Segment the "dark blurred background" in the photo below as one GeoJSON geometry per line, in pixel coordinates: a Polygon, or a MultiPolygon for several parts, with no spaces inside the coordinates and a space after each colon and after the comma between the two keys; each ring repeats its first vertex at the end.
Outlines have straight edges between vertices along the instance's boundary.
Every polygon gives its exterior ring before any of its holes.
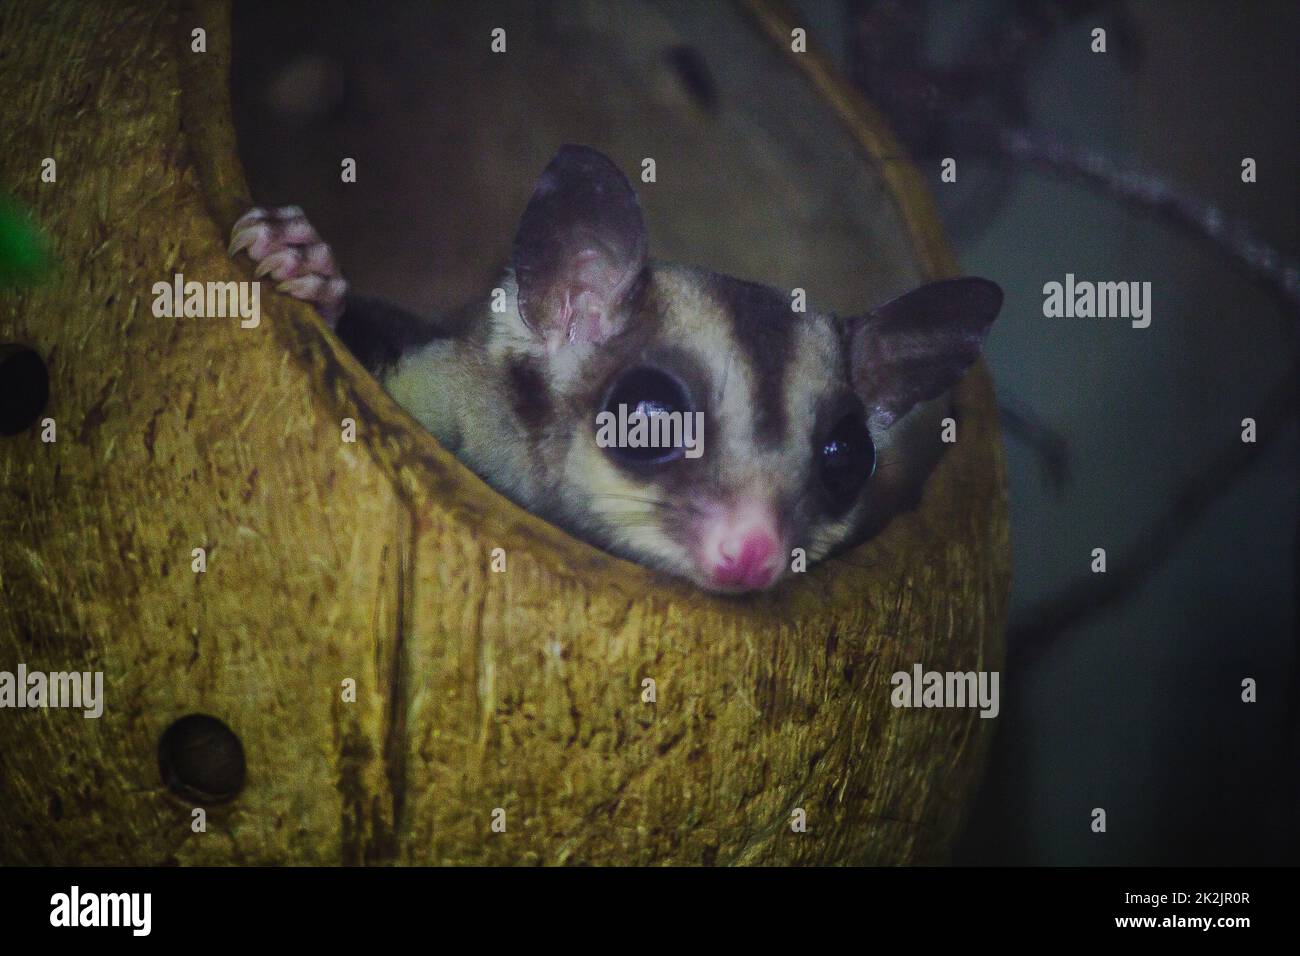
{"type": "MultiPolygon", "coordinates": [[[[1008,436],[1013,554],[1013,634],[999,733],[984,789],[957,855],[961,862],[1107,864],[1299,862],[1295,732],[1297,495],[1296,304],[1251,278],[1221,249],[1139,205],[1054,170],[991,159],[961,189],[939,182],[933,154],[925,164],[964,269],[996,278],[1007,292],[1007,306],[987,353],[1003,403],[1027,407],[1066,442],[1070,479],[1057,494],[1033,448],[1008,436]],[[1117,320],[1043,318],[1041,286],[1070,272],[1081,278],[1151,281],[1154,320],[1144,331],[1117,320]],[[1111,575],[1140,579],[1127,597],[1056,632],[1016,631],[1026,609],[1053,601],[1071,582],[1091,577],[1086,564],[1093,547],[1106,547],[1111,575]],[[1262,417],[1267,397],[1290,374],[1290,398],[1273,444],[1248,465],[1213,471],[1215,491],[1202,517],[1174,503],[1239,435],[1242,417],[1262,417]],[[1140,546],[1162,519],[1184,534],[1164,557],[1140,546]],[[1085,825],[1092,806],[1108,809],[1108,833],[1096,836],[1085,825]],[[1259,681],[1259,703],[1242,704],[1240,682],[1247,676],[1259,681]]],[[[1231,220],[1242,220],[1292,264],[1297,260],[1300,5],[1283,3],[1178,2],[1109,4],[922,3],[920,56],[928,66],[980,59],[1038,28],[1018,62],[1020,103],[1002,109],[972,96],[968,112],[1110,157],[1119,166],[1159,175],[1192,200],[1216,205],[1231,220]],[[1267,170],[1254,185],[1240,179],[1243,156],[1267,170]],[[1090,52],[1091,30],[1107,28],[1108,54],[1090,52]]],[[[889,5],[860,3],[837,28],[852,39],[855,21],[889,5]]]]}
{"type": "MultiPolygon", "coordinates": [[[[996,738],[986,778],[954,857],[958,863],[1123,864],[1300,863],[1300,752],[1296,740],[1298,486],[1296,297],[1300,8],[1296,3],[797,0],[792,5],[817,43],[884,113],[930,183],[963,270],[998,280],[1008,301],[986,351],[1004,409],[1013,524],[1013,617],[996,738]],[[1044,319],[1042,286],[1068,273],[1080,279],[1152,282],[1152,325],[1136,330],[1124,319],[1044,319]],[[1257,447],[1238,440],[1245,416],[1261,420],[1257,447]],[[1105,580],[1088,572],[1095,547],[1108,551],[1105,580]],[[940,182],[940,160],[958,159],[958,182],[940,182]],[[1241,703],[1241,681],[1258,681],[1258,704],[1241,703]],[[1107,810],[1107,833],[1089,830],[1093,807],[1107,810]],[[1092,53],[1092,30],[1107,30],[1107,53],[1092,53]],[[1244,157],[1257,161],[1258,182],[1242,183],[1244,157]]],[[[299,157],[400,106],[401,149],[423,155],[431,179],[457,165],[437,158],[484,147],[448,138],[418,119],[431,90],[420,30],[456,28],[401,5],[236,5],[234,86],[241,151],[258,201],[303,203],[354,279],[407,304],[443,306],[481,289],[483,278],[458,269],[462,288],[411,280],[466,247],[508,243],[512,224],[485,216],[415,241],[391,241],[425,199],[410,165],[392,160],[392,189],[360,219],[311,198],[337,194],[337,164],[305,168],[299,157]]],[[[686,142],[742,55],[724,37],[706,32],[666,48],[671,77],[701,109],[681,120],[686,142]]],[[[625,29],[651,31],[654,18],[684,17],[690,4],[653,1],[625,29]]],[[[588,95],[556,80],[503,105],[527,118],[530,98],[588,95]]],[[[542,162],[520,138],[518,188],[525,191],[542,162]]],[[[674,91],[665,87],[653,101],[675,109],[674,91]]],[[[593,97],[625,78],[611,76],[587,92],[593,97]]],[[[453,187],[486,192],[494,181],[453,187]]]]}

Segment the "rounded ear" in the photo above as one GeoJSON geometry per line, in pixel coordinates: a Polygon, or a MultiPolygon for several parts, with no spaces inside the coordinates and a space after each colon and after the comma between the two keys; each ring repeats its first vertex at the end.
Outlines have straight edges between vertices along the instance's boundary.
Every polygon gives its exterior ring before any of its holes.
{"type": "Polygon", "coordinates": [[[966,277],[931,282],[901,296],[863,316],[848,319],[850,362],[854,388],[878,422],[886,427],[917,404],[936,397],[953,386],[978,356],[986,334],[1001,308],[1004,295],[997,284],[984,278],[966,277]]]}
{"type": "Polygon", "coordinates": [[[590,146],[564,145],[542,173],[524,213],[513,246],[512,263],[518,287],[518,309],[525,323],[553,347],[576,341],[602,341],[618,331],[623,317],[620,307],[639,280],[646,261],[647,238],[641,210],[632,187],[612,161],[590,146]]]}

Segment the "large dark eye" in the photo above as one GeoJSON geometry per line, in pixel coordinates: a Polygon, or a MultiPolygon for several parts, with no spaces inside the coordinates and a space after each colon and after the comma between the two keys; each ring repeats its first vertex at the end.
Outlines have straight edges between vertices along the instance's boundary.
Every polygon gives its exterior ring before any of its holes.
{"type": "Polygon", "coordinates": [[[610,389],[597,422],[597,441],[614,457],[631,464],[663,464],[683,457],[686,443],[697,443],[702,440],[694,421],[688,421],[693,410],[685,389],[675,378],[664,372],[649,367],[637,367],[622,373],[610,389]],[[646,419],[639,430],[633,415],[645,415],[646,419]]]}
{"type": "Polygon", "coordinates": [[[875,469],[875,449],[861,412],[854,411],[841,417],[820,444],[817,463],[823,488],[827,496],[829,509],[833,515],[847,511],[875,469]]]}

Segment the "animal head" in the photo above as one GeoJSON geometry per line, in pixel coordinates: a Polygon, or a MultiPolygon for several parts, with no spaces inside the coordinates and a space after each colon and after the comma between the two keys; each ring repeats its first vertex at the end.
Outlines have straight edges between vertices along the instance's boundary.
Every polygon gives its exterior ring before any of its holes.
{"type": "Polygon", "coordinates": [[[816,311],[794,312],[790,293],[698,269],[651,261],[641,209],[631,185],[607,157],[588,147],[564,146],[545,168],[527,205],[513,246],[511,304],[495,347],[510,373],[518,424],[533,437],[532,463],[549,502],[543,512],[617,554],[692,580],[707,590],[736,592],[769,588],[789,567],[796,548],[813,562],[858,538],[872,509],[873,493],[905,447],[896,436],[911,410],[947,391],[975,359],[1003,298],[996,284],[976,277],[930,283],[860,315],[841,317],[816,311]]]}

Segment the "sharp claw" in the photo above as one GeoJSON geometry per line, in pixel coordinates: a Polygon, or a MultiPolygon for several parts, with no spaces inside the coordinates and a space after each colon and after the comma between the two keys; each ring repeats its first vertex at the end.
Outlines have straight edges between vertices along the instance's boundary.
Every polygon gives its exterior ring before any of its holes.
{"type": "Polygon", "coordinates": [[[228,249],[228,256],[233,257],[239,252],[252,246],[267,230],[265,224],[251,226],[234,235],[228,249]]]}
{"type": "Polygon", "coordinates": [[[267,215],[267,211],[259,207],[254,207],[239,218],[233,226],[231,232],[232,238],[238,234],[242,227],[254,222],[259,222],[265,219],[267,215]]]}
{"type": "Polygon", "coordinates": [[[271,273],[294,261],[298,256],[293,250],[285,249],[265,257],[257,266],[254,274],[255,278],[260,278],[264,275],[271,273]]]}
{"type": "Polygon", "coordinates": [[[310,275],[283,281],[276,286],[277,291],[289,294],[296,298],[308,298],[320,290],[323,280],[318,276],[310,275]]]}

